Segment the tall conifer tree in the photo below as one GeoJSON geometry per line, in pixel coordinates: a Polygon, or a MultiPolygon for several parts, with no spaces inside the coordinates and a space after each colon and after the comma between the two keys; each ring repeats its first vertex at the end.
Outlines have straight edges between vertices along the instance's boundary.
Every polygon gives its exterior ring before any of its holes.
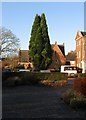
{"type": "Polygon", "coordinates": [[[41,20],[40,25],[42,30],[43,44],[44,42],[43,47],[44,47],[42,53],[43,59],[42,60],[43,65],[44,63],[45,69],[51,64],[52,60],[52,50],[49,37],[48,32],[48,28],[46,22],[45,14],[43,13],[41,16],[41,20]]]}
{"type": "Polygon", "coordinates": [[[48,33],[48,28],[46,22],[45,15],[43,14],[42,13],[41,17],[37,15],[36,16],[32,27],[31,36],[29,44],[29,55],[31,59],[31,61],[33,64],[35,68],[42,69],[47,69],[47,68],[52,61],[52,49],[50,43],[50,41],[48,33]]]}
{"type": "Polygon", "coordinates": [[[37,31],[40,25],[40,19],[41,19],[39,15],[37,14],[36,14],[32,27],[30,40],[29,43],[29,55],[32,63],[34,63],[34,56],[36,52],[36,48],[35,50],[36,46],[35,40],[37,33],[37,31]]]}
{"type": "Polygon", "coordinates": [[[36,49],[35,47],[36,53],[34,55],[34,66],[38,69],[42,69],[41,66],[42,58],[41,53],[43,49],[43,44],[42,31],[40,26],[37,31],[37,34],[35,40],[36,49]]]}

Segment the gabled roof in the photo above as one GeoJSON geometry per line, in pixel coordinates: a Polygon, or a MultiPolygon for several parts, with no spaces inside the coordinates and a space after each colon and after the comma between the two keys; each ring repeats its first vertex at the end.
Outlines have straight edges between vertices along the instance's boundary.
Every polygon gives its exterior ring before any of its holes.
{"type": "Polygon", "coordinates": [[[65,54],[64,45],[58,45],[58,46],[65,57],[65,54]]]}
{"type": "Polygon", "coordinates": [[[28,50],[19,50],[19,54],[20,60],[22,62],[26,61],[24,62],[29,62],[29,59],[28,50]]]}
{"type": "Polygon", "coordinates": [[[86,32],[78,31],[76,34],[75,40],[78,40],[85,36],[86,36],[86,32]]]}
{"type": "MultiPolygon", "coordinates": [[[[65,50],[64,45],[58,45],[59,48],[64,56],[65,56],[65,50]]],[[[52,48],[56,45],[54,44],[50,45],[52,46],[52,48]]],[[[56,42],[56,44],[57,44],[57,43],[56,42]]]]}
{"type": "Polygon", "coordinates": [[[86,32],[83,32],[81,31],[82,36],[86,36],[86,32]]]}
{"type": "Polygon", "coordinates": [[[28,55],[28,50],[20,50],[21,53],[24,54],[28,55]]]}

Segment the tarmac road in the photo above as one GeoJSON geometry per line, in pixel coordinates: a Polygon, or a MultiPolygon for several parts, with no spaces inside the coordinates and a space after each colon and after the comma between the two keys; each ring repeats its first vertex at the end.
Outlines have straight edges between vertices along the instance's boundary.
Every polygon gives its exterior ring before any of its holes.
{"type": "Polygon", "coordinates": [[[72,88],[72,83],[71,85],[69,81],[69,84],[67,86],[63,87],[61,87],[57,88],[38,85],[32,86],[19,86],[10,88],[4,87],[2,91],[3,91],[2,98],[2,118],[35,118],[85,118],[86,111],[80,111],[82,110],[76,111],[74,110],[65,104],[63,100],[61,98],[62,94],[67,90],[72,88]]]}

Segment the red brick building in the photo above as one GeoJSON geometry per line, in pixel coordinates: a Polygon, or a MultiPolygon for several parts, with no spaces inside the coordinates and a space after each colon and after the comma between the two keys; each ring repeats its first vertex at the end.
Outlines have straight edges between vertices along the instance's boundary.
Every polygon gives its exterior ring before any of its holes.
{"type": "Polygon", "coordinates": [[[76,35],[76,39],[75,37],[76,43],[76,51],[77,57],[76,61],[77,67],[82,68],[82,72],[85,73],[86,71],[86,32],[78,31],[76,35]]]}
{"type": "Polygon", "coordinates": [[[23,65],[24,65],[25,69],[29,68],[27,67],[32,68],[33,67],[32,63],[28,61],[30,60],[29,59],[28,50],[20,50],[19,48],[19,60],[18,64],[23,65]]]}
{"type": "MultiPolygon", "coordinates": [[[[52,44],[53,53],[52,58],[52,63],[49,67],[49,69],[51,69],[55,68],[56,69],[60,67],[60,65],[61,65],[65,64],[66,60],[65,55],[64,44],[62,45],[58,45],[56,41],[55,44],[52,44]]],[[[28,50],[19,50],[19,64],[23,65],[22,64],[25,66],[26,70],[28,66],[32,68],[33,66],[31,62],[29,60],[28,50]]]]}
{"type": "Polygon", "coordinates": [[[53,54],[52,58],[52,62],[50,66],[48,67],[53,68],[55,68],[56,69],[60,67],[60,66],[65,64],[66,62],[65,53],[64,44],[62,45],[58,45],[56,41],[55,44],[52,44],[53,54]]]}

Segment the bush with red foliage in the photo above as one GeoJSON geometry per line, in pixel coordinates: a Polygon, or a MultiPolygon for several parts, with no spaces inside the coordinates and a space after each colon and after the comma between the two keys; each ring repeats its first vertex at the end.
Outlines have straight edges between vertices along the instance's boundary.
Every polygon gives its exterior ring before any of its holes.
{"type": "Polygon", "coordinates": [[[78,92],[83,93],[81,94],[86,95],[86,78],[76,78],[74,81],[74,90],[76,90],[78,92]]]}

